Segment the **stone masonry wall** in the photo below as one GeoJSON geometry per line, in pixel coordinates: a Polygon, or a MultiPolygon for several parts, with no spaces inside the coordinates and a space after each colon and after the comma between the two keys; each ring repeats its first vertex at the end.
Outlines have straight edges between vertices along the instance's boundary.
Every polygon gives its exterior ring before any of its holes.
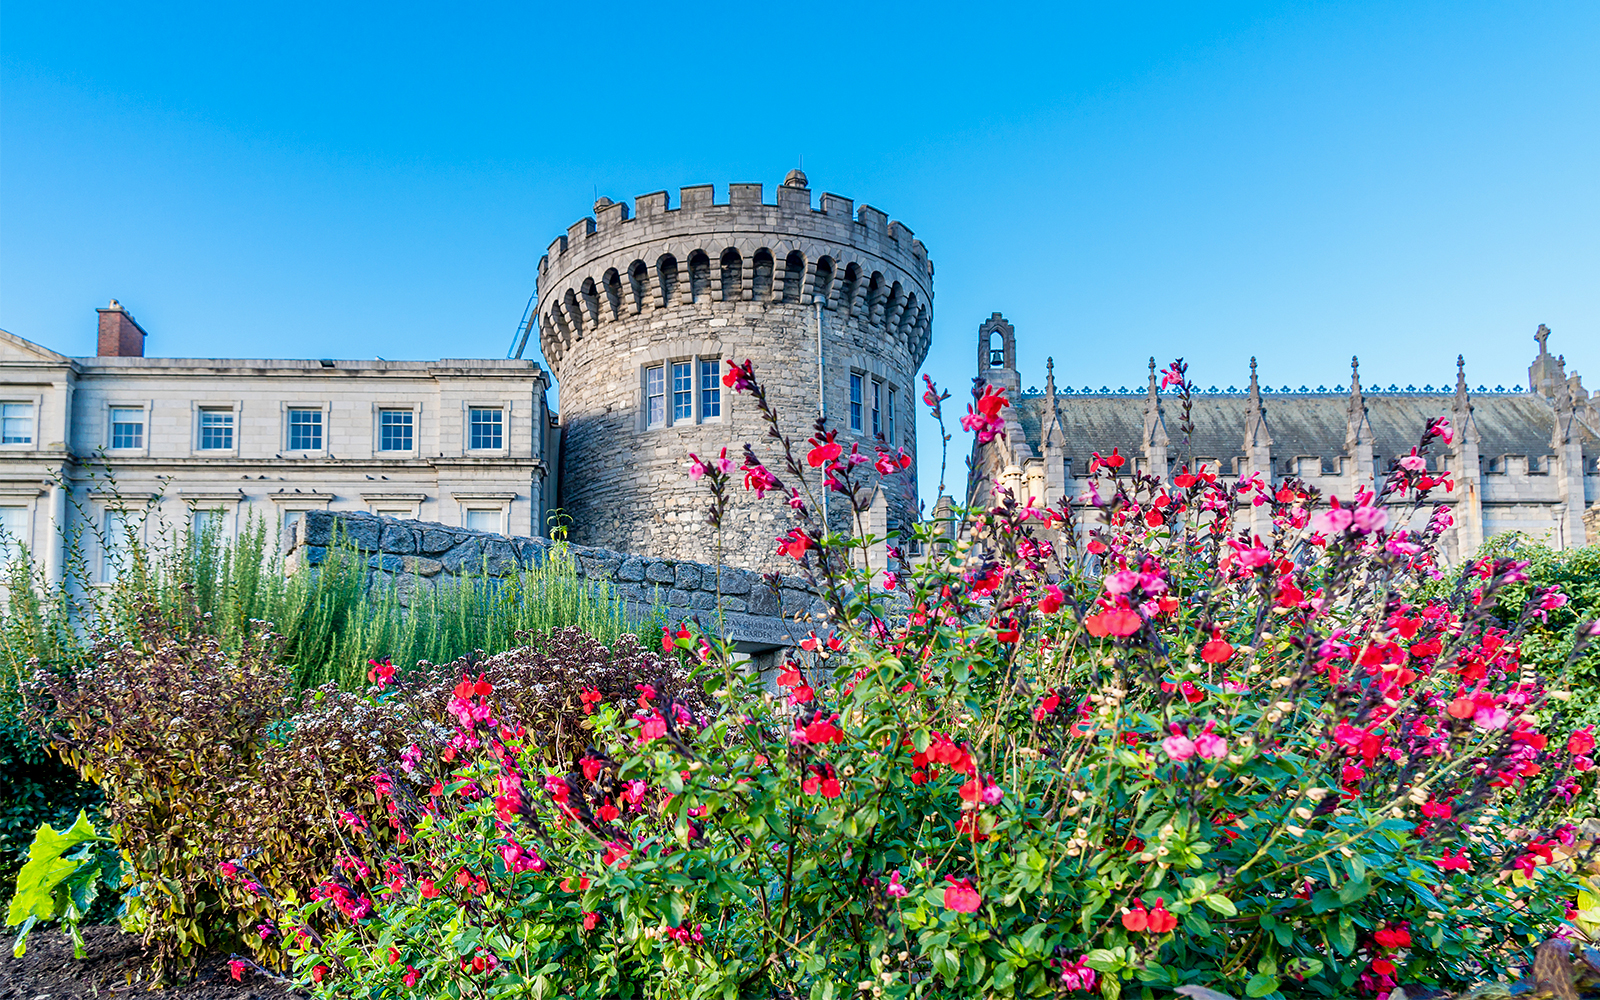
{"type": "MultiPolygon", "coordinates": [[[[435,523],[387,518],[363,513],[311,511],[295,524],[284,543],[290,568],[321,565],[337,534],[366,555],[375,581],[394,581],[404,596],[414,586],[436,586],[440,580],[481,573],[500,578],[540,564],[555,543],[539,537],[511,537],[435,523]]],[[[706,628],[716,628],[717,573],[714,567],[691,561],[650,558],[588,546],[570,545],[577,574],[584,579],[608,583],[641,619],[656,605],[663,605],[672,623],[696,616],[706,628]]],[[[760,654],[796,644],[790,622],[816,609],[815,597],[800,578],[784,578],[776,591],[754,571],[724,567],[720,577],[727,636],[741,652],[760,654]]]]}

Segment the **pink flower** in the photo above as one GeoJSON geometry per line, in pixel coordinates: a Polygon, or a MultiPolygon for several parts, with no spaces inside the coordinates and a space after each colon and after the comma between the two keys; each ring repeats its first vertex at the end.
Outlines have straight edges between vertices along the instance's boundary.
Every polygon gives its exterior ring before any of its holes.
{"type": "Polygon", "coordinates": [[[1401,457],[1398,463],[1401,468],[1408,471],[1419,472],[1426,470],[1426,459],[1422,456],[1418,455],[1414,453],[1401,457]]]}
{"type": "Polygon", "coordinates": [[[228,962],[228,966],[232,977],[235,981],[242,981],[243,972],[248,968],[247,962],[237,959],[233,959],[228,962]]]}
{"type": "Polygon", "coordinates": [[[889,881],[885,889],[886,894],[890,897],[896,899],[903,898],[909,894],[909,890],[901,883],[901,877],[900,872],[897,868],[892,873],[889,881]]]}
{"type": "Polygon", "coordinates": [[[968,879],[957,879],[953,876],[945,876],[950,885],[945,889],[943,900],[945,907],[956,912],[969,913],[975,912],[981,906],[981,896],[968,879]]]}
{"type": "Polygon", "coordinates": [[[690,453],[690,460],[688,464],[688,469],[691,480],[697,480],[703,477],[707,471],[707,466],[694,453],[690,453]]]}
{"type": "Polygon", "coordinates": [[[1094,986],[1097,979],[1097,972],[1085,963],[1086,956],[1080,956],[1077,960],[1069,964],[1065,959],[1061,960],[1060,984],[1070,990],[1090,991],[1094,986]]]}
{"type": "Polygon", "coordinates": [[[409,988],[415,987],[420,980],[421,976],[420,972],[414,967],[408,964],[403,979],[404,985],[409,988]]]}
{"type": "Polygon", "coordinates": [[[1125,594],[1140,584],[1140,574],[1126,570],[1120,570],[1110,574],[1106,577],[1104,585],[1106,592],[1117,595],[1125,594]]]}
{"type": "Polygon", "coordinates": [[[1313,532],[1328,535],[1340,533],[1350,526],[1354,517],[1348,508],[1333,508],[1328,510],[1320,511],[1311,518],[1310,527],[1313,532]]]}
{"type": "Polygon", "coordinates": [[[1196,755],[1196,744],[1187,737],[1175,731],[1172,735],[1163,740],[1161,745],[1163,750],[1172,761],[1179,762],[1185,761],[1196,755]]]}
{"type": "Polygon", "coordinates": [[[1227,741],[1222,737],[1209,731],[1201,734],[1194,742],[1194,751],[1202,758],[1210,760],[1222,759],[1227,753],[1227,741]]]}
{"type": "Polygon", "coordinates": [[[1382,530],[1387,525],[1388,515],[1383,509],[1371,506],[1364,506],[1356,509],[1353,515],[1353,525],[1356,531],[1365,534],[1382,530]]]}

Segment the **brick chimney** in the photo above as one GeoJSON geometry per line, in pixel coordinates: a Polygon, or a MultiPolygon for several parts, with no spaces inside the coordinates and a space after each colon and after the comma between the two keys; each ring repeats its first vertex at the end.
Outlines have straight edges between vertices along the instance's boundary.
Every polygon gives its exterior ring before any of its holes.
{"type": "Polygon", "coordinates": [[[108,307],[97,310],[99,317],[98,357],[143,357],[145,332],[117,300],[112,299],[108,307]]]}

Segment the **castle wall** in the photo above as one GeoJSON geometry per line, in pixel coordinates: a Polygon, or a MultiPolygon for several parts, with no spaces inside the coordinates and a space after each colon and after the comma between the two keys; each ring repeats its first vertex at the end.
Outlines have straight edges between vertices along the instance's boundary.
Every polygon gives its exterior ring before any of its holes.
{"type": "MultiPolygon", "coordinates": [[[[710,460],[725,447],[737,465],[746,442],[781,476],[782,463],[750,396],[738,396],[720,383],[728,361],[751,360],[801,458],[819,406],[819,322],[824,404],[840,443],[873,453],[872,398],[878,391],[878,430],[886,446],[915,455],[915,379],[931,337],[932,267],[919,240],[879,211],[827,194],[815,210],[803,177],[791,176],[771,206],[762,202],[760,185],[732,185],[729,204],[714,205],[710,186],[682,189],[679,209],[668,209],[665,193],[637,198],[637,216],[630,219],[626,206],[601,201],[595,219],[582,220],[556,241],[540,265],[538,317],[542,349],[560,383],[562,440],[560,499],[576,542],[652,555],[712,561],[716,537],[705,524],[708,491],[686,475],[690,452],[710,460]],[[677,406],[674,366],[687,364],[692,378],[685,413],[677,406]],[[708,412],[701,365],[715,368],[716,412],[708,412]],[[852,427],[852,375],[859,379],[859,427],[852,427]]],[[[793,523],[784,498],[769,495],[763,502],[740,490],[723,532],[723,560],[745,568],[779,569],[773,540],[793,523]]],[[[902,474],[889,493],[892,523],[916,518],[914,477],[902,474]]],[[[835,527],[846,527],[842,502],[833,503],[835,527]]]]}
{"type": "MultiPolygon", "coordinates": [[[[321,565],[336,538],[366,553],[374,584],[398,583],[403,601],[417,587],[433,587],[464,575],[508,576],[541,563],[554,543],[543,537],[514,537],[442,524],[384,518],[369,514],[319,511],[308,514],[285,533],[283,542],[290,570],[321,565]]],[[[637,618],[645,621],[656,607],[664,608],[672,624],[696,616],[706,627],[715,629],[719,578],[714,566],[681,559],[658,559],[589,546],[571,545],[578,577],[609,584],[637,618]]],[[[792,621],[819,609],[815,596],[800,578],[784,577],[776,589],[755,572],[724,566],[719,576],[726,635],[741,652],[758,654],[797,644],[792,621]]]]}

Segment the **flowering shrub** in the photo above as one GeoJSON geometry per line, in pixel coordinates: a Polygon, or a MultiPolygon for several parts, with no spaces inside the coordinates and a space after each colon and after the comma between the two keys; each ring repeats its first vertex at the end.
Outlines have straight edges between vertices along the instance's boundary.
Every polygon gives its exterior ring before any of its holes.
{"type": "MultiPolygon", "coordinates": [[[[1133,473],[1122,455],[1098,456],[1089,500],[1045,508],[1007,495],[921,537],[927,560],[873,573],[864,530],[845,538],[820,523],[816,479],[859,518],[872,494],[862,466],[897,476],[898,455],[845,450],[821,422],[804,449],[789,443],[749,363],[731,368],[726,384],[751,395],[771,426],[772,463],[747,446],[742,468],[748,488],[786,499],[796,522],[776,543],[813,581],[829,609],[768,690],[693,622],[664,638],[710,693],[707,702],[643,679],[623,698],[597,690],[580,697],[587,742],[554,759],[509,708],[515,693],[465,670],[449,692],[452,734],[435,760],[436,781],[385,772],[376,779],[403,838],[361,841],[300,906],[285,906],[298,969],[325,996],[929,997],[1156,994],[1194,984],[1257,997],[1384,996],[1401,983],[1445,987],[1514,975],[1575,905],[1573,800],[1593,782],[1593,733],[1542,730],[1535,721],[1553,694],[1522,664],[1518,635],[1550,595],[1537,593],[1507,620],[1494,612],[1523,571],[1503,557],[1472,561],[1443,589],[1422,586],[1445,574],[1432,555],[1449,514],[1424,504],[1446,481],[1404,456],[1379,491],[1327,501],[1295,479],[1273,486],[1187,465],[1168,483],[1133,473]],[[1270,516],[1271,536],[1257,536],[1238,517],[1260,507],[1270,516]]],[[[991,440],[1004,434],[1002,394],[980,385],[963,425],[991,440]]],[[[731,463],[695,461],[715,530],[730,503],[731,463]]],[[[1415,456],[1452,432],[1439,419],[1424,428],[1415,456]]],[[[1188,409],[1191,388],[1181,362],[1165,373],[1188,409]]],[[[1596,625],[1579,625],[1571,655],[1582,655],[1596,625]]]]}

